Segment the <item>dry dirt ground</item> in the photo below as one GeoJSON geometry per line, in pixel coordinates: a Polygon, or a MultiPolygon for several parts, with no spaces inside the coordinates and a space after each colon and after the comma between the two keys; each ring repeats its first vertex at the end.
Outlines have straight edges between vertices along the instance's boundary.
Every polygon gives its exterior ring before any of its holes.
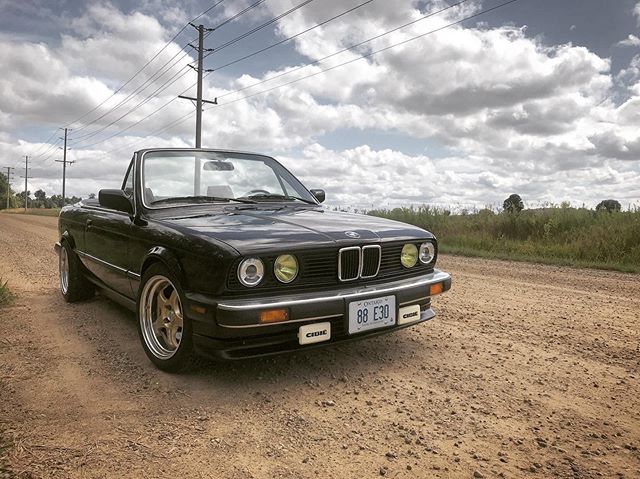
{"type": "Polygon", "coordinates": [[[324,350],[228,364],[208,364],[187,375],[169,375],[154,369],[139,346],[133,315],[103,298],[73,305],[65,304],[57,291],[56,258],[51,246],[56,238],[55,218],[0,214],[0,276],[8,279],[17,297],[13,306],[0,310],[0,432],[10,447],[4,459],[16,477],[93,477],[288,478],[559,477],[563,478],[640,477],[640,277],[626,274],[444,256],[440,265],[454,276],[453,290],[434,301],[439,316],[433,321],[386,336],[324,350]]]}

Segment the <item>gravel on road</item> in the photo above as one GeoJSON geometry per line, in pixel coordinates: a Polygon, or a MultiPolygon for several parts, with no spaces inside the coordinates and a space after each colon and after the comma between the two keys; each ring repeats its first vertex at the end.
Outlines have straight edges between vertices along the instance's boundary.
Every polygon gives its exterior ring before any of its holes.
{"type": "Polygon", "coordinates": [[[232,363],[208,363],[185,375],[169,375],[154,368],[139,345],[134,315],[99,295],[84,303],[66,304],[57,288],[56,218],[0,214],[0,277],[7,279],[17,299],[11,306],[0,309],[0,440],[10,445],[5,456],[13,475],[20,478],[143,477],[280,478],[421,478],[558,477],[563,478],[640,477],[640,276],[611,272],[444,256],[438,265],[453,275],[452,290],[434,301],[437,319],[396,333],[331,348],[232,363]]]}

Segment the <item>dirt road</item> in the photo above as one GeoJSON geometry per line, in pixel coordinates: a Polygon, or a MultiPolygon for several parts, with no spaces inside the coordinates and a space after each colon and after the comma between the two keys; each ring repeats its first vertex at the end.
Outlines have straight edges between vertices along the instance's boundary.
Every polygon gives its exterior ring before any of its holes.
{"type": "Polygon", "coordinates": [[[440,265],[454,276],[453,290],[436,300],[437,319],[398,333],[345,346],[263,360],[207,365],[189,375],[168,375],[153,368],[138,343],[133,315],[99,296],[88,302],[68,306],[57,292],[57,264],[52,245],[56,238],[55,218],[0,214],[0,277],[8,279],[17,299],[13,306],[0,310],[0,434],[12,445],[5,457],[16,477],[144,477],[241,478],[496,477],[640,477],[640,277],[615,273],[443,256],[440,265]]]}

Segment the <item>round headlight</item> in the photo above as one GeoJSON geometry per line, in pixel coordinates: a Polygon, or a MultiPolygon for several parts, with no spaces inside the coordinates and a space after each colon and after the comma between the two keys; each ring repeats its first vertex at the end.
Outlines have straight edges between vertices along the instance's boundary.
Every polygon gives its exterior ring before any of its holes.
{"type": "Polygon", "coordinates": [[[404,267],[409,268],[413,267],[417,263],[418,257],[418,248],[413,244],[405,244],[402,249],[401,256],[401,262],[404,267]]]}
{"type": "Polygon", "coordinates": [[[285,254],[277,257],[274,264],[274,273],[276,277],[280,282],[285,283],[289,283],[293,281],[296,277],[298,273],[298,263],[294,255],[285,254]]]}
{"type": "Polygon", "coordinates": [[[420,247],[419,254],[419,258],[422,264],[427,264],[432,262],[435,256],[435,247],[433,243],[429,242],[424,242],[420,247]]]}
{"type": "Polygon", "coordinates": [[[260,283],[264,276],[264,266],[262,261],[257,258],[247,258],[238,266],[238,279],[244,286],[251,287],[257,286],[260,283]]]}

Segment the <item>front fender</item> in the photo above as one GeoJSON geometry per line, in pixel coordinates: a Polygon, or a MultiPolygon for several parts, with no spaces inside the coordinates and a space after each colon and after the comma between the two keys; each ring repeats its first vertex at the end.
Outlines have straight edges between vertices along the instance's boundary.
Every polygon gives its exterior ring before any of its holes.
{"type": "Polygon", "coordinates": [[[143,261],[140,273],[141,278],[150,265],[156,262],[159,262],[163,264],[168,268],[170,272],[178,278],[183,288],[186,286],[184,270],[175,254],[165,247],[161,246],[153,246],[146,254],[143,261]]]}
{"type": "Polygon", "coordinates": [[[75,240],[74,239],[71,235],[68,230],[65,230],[62,234],[60,240],[60,244],[64,243],[62,242],[67,242],[70,246],[71,248],[75,250],[76,248],[75,240]]]}

